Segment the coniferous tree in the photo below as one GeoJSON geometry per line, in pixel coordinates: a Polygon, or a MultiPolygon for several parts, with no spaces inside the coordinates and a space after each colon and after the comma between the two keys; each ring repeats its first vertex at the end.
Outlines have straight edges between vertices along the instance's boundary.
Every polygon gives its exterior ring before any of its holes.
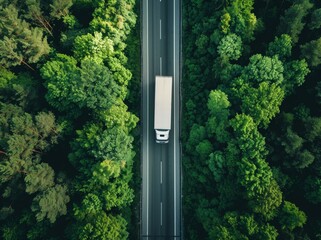
{"type": "Polygon", "coordinates": [[[321,26],[321,8],[317,8],[319,9],[314,10],[311,16],[311,21],[309,25],[309,28],[313,30],[315,29],[319,29],[321,26]]]}
{"type": "Polygon", "coordinates": [[[295,45],[298,42],[300,33],[301,33],[306,23],[305,24],[305,19],[304,19],[308,13],[308,12],[313,6],[313,4],[308,0],[296,0],[298,1],[294,1],[293,5],[285,11],[284,15],[280,18],[280,24],[278,30],[280,34],[284,33],[289,35],[295,45]]]}
{"type": "Polygon", "coordinates": [[[47,40],[47,38],[43,36],[43,32],[38,28],[32,28],[25,20],[21,20],[18,15],[18,11],[16,7],[12,4],[0,10],[0,34],[2,37],[0,40],[0,48],[1,64],[6,67],[14,66],[18,65],[23,64],[31,68],[29,64],[38,62],[42,56],[48,54],[50,50],[47,40]]]}
{"type": "Polygon", "coordinates": [[[301,50],[302,56],[306,59],[310,66],[315,67],[321,64],[321,38],[315,40],[313,40],[301,46],[301,50]]]}
{"type": "Polygon", "coordinates": [[[69,8],[73,5],[73,1],[71,0],[53,0],[52,4],[50,4],[51,10],[50,15],[55,18],[59,19],[65,17],[69,12],[69,8]]]}

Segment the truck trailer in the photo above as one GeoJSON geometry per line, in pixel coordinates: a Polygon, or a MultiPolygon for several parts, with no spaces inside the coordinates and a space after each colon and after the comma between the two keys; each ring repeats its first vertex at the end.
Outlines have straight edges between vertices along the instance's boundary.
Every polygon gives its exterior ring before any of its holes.
{"type": "Polygon", "coordinates": [[[154,127],[156,134],[156,143],[169,143],[169,132],[171,128],[171,116],[172,94],[172,76],[155,76],[155,97],[154,120],[154,127]]]}

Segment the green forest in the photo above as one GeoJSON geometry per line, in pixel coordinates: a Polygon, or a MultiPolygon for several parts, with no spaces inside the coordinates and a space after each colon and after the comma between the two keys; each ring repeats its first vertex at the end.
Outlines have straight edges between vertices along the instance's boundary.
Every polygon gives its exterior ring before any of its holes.
{"type": "Polygon", "coordinates": [[[182,138],[183,152],[183,199],[184,235],[186,239],[210,239],[231,240],[256,239],[260,240],[285,239],[321,239],[321,86],[321,2],[316,0],[183,0],[183,74],[182,79],[183,89],[183,122],[182,138]]]}
{"type": "MultiPolygon", "coordinates": [[[[0,0],[0,239],[9,240],[90,240],[140,239],[140,130],[139,126],[141,77],[140,0],[0,0]]],[[[321,239],[321,1],[312,0],[181,0],[182,8],[182,114],[181,125],[183,188],[182,206],[184,238],[192,240],[218,239],[223,240],[308,240],[321,239]]]]}
{"type": "Polygon", "coordinates": [[[139,2],[134,0],[0,0],[0,7],[0,203],[0,239],[11,240],[38,239],[42,240],[79,239],[126,239],[137,235],[139,192],[140,186],[138,144],[135,140],[139,135],[138,124],[140,92],[140,41],[138,16],[139,2]]]}

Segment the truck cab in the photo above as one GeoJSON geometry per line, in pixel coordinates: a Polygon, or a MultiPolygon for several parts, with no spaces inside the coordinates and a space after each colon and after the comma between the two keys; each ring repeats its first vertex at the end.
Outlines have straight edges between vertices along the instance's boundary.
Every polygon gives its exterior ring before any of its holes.
{"type": "Polygon", "coordinates": [[[169,141],[169,130],[159,130],[155,129],[156,135],[156,143],[168,143],[169,141]]]}

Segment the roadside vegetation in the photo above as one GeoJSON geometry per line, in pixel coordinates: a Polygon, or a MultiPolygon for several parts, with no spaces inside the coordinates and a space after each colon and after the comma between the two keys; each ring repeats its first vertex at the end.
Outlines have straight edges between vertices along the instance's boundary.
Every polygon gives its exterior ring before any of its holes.
{"type": "Polygon", "coordinates": [[[137,220],[133,215],[137,209],[139,194],[134,192],[139,184],[139,159],[135,155],[139,144],[134,142],[134,133],[139,132],[136,128],[139,118],[129,110],[128,105],[137,113],[136,102],[138,96],[127,90],[129,85],[134,89],[139,89],[140,68],[139,63],[139,28],[136,24],[139,7],[134,0],[120,0],[116,1],[102,0],[53,0],[49,1],[37,0],[16,0],[12,1],[2,0],[0,6],[0,238],[5,240],[38,239],[98,239],[129,239],[129,232],[135,236],[137,220]]]}
{"type": "Polygon", "coordinates": [[[279,1],[275,0],[262,1],[246,0],[220,1],[183,0],[183,128],[182,132],[183,146],[183,171],[184,175],[183,196],[184,235],[186,239],[270,239],[321,239],[321,218],[317,211],[321,206],[321,83],[320,79],[321,61],[321,2],[312,0],[279,1]]]}

